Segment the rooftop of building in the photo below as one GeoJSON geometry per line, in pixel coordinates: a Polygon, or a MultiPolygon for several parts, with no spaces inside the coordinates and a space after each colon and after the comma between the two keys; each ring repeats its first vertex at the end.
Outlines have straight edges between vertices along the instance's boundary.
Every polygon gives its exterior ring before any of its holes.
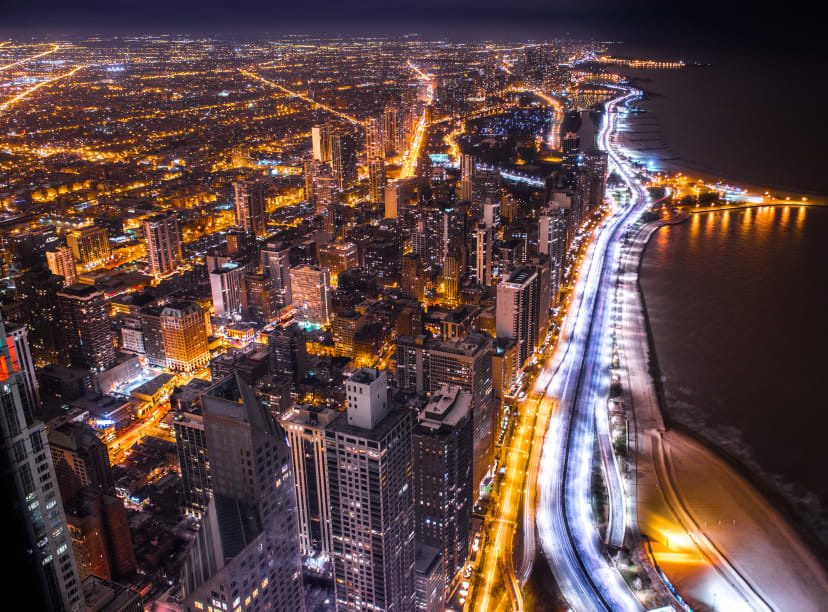
{"type": "Polygon", "coordinates": [[[365,367],[357,370],[349,377],[348,382],[363,384],[370,384],[379,378],[382,372],[375,368],[369,368],[365,367]]]}
{"type": "Polygon", "coordinates": [[[123,585],[115,583],[93,575],[89,575],[82,581],[82,589],[88,612],[117,612],[123,609],[129,603],[136,599],[140,602],[140,595],[136,592],[123,585]]]}
{"type": "Polygon", "coordinates": [[[423,544],[416,546],[415,563],[415,573],[423,575],[429,575],[433,573],[441,561],[441,552],[436,548],[423,544]]]}
{"type": "Polygon", "coordinates": [[[90,299],[90,298],[104,295],[93,285],[77,283],[76,284],[63,288],[58,294],[80,299],[90,299]]]}
{"type": "Polygon", "coordinates": [[[429,402],[419,415],[420,427],[435,431],[444,426],[455,427],[471,413],[471,395],[462,391],[459,387],[444,385],[431,398],[429,402]]]}

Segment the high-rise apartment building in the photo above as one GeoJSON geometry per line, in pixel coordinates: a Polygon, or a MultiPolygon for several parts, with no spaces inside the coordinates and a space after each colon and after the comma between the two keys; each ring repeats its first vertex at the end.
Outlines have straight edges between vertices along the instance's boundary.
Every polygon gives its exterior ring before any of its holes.
{"type": "Polygon", "coordinates": [[[358,152],[356,136],[351,129],[340,127],[329,134],[331,162],[331,168],[336,179],[339,190],[344,191],[354,186],[358,178],[357,170],[358,152]]]}
{"type": "Polygon", "coordinates": [[[290,269],[290,274],[293,299],[293,304],[296,310],[298,319],[305,322],[324,326],[328,324],[332,316],[330,278],[328,270],[315,266],[304,265],[290,269]]]}
{"type": "Polygon", "coordinates": [[[265,324],[273,322],[278,318],[281,308],[279,304],[280,297],[270,277],[264,274],[254,274],[246,273],[243,279],[243,289],[241,294],[242,304],[242,315],[247,320],[265,324]]]}
{"type": "Polygon", "coordinates": [[[399,131],[402,126],[402,112],[398,107],[393,105],[385,108],[384,112],[383,131],[385,154],[387,156],[398,154],[403,152],[404,146],[399,137],[399,131]]]}
{"type": "Polygon", "coordinates": [[[181,265],[182,261],[178,220],[173,212],[166,212],[162,214],[153,215],[143,222],[143,230],[146,243],[147,255],[150,265],[150,270],[153,275],[158,276],[169,274],[181,265]]]}
{"type": "Polygon", "coordinates": [[[313,159],[320,162],[329,162],[331,158],[330,153],[329,132],[330,134],[330,124],[325,123],[312,126],[311,132],[313,159]]]}
{"type": "Polygon", "coordinates": [[[539,229],[539,244],[538,249],[539,253],[549,256],[551,269],[552,295],[552,305],[556,304],[559,296],[563,275],[567,250],[567,210],[554,207],[547,207],[541,211],[538,217],[539,229]]]}
{"type": "Polygon", "coordinates": [[[429,404],[419,413],[412,437],[415,511],[417,543],[433,547],[440,551],[446,567],[445,575],[449,580],[464,566],[468,556],[473,499],[473,420],[471,395],[457,387],[443,386],[432,395],[429,404]]]}
{"type": "Polygon", "coordinates": [[[382,157],[369,158],[368,164],[369,178],[369,201],[380,203],[385,202],[385,190],[387,182],[385,162],[382,157]]]}
{"type": "Polygon", "coordinates": [[[44,424],[34,419],[33,408],[29,402],[15,354],[9,349],[6,332],[0,319],[0,401],[4,407],[0,419],[0,493],[3,501],[0,516],[6,533],[4,540],[5,580],[15,588],[9,588],[3,604],[11,609],[34,609],[52,612],[73,612],[85,610],[80,581],[44,424]]]}
{"type": "Polygon", "coordinates": [[[208,348],[204,312],[202,308],[194,302],[177,302],[165,306],[161,314],[161,325],[166,363],[167,368],[174,371],[191,373],[197,371],[208,364],[210,360],[210,353],[208,348]]]}
{"type": "Polygon", "coordinates": [[[48,269],[41,267],[23,273],[16,281],[18,295],[27,315],[25,322],[29,333],[28,339],[30,344],[33,358],[37,364],[53,363],[68,365],[68,359],[63,343],[58,304],[58,294],[65,285],[63,277],[51,273],[48,269]]]}
{"type": "Polygon", "coordinates": [[[242,314],[242,294],[245,276],[252,266],[235,261],[228,261],[209,273],[214,313],[218,317],[242,314]]]}
{"type": "Polygon", "coordinates": [[[104,294],[93,286],[77,284],[63,289],[57,294],[60,323],[72,365],[100,373],[115,364],[116,357],[111,328],[109,310],[104,294]]]}
{"type": "Polygon", "coordinates": [[[66,239],[76,261],[86,269],[94,269],[110,259],[112,253],[109,238],[109,230],[105,227],[101,227],[92,225],[75,231],[67,235],[66,239]]]}
{"type": "Polygon", "coordinates": [[[476,282],[480,285],[489,287],[492,283],[492,264],[493,244],[492,229],[481,222],[475,229],[473,236],[473,272],[476,282]]]}
{"type": "Polygon", "coordinates": [[[473,197],[473,181],[475,173],[475,157],[469,154],[461,154],[460,164],[461,174],[461,200],[467,201],[471,201],[473,197]]]}
{"type": "Polygon", "coordinates": [[[236,224],[247,232],[251,232],[258,237],[266,236],[267,230],[265,208],[265,201],[264,186],[261,182],[244,180],[240,180],[233,183],[236,218],[236,224]]]}
{"type": "Polygon", "coordinates": [[[183,583],[185,598],[183,609],[187,612],[200,612],[210,608],[222,610],[279,610],[303,612],[305,607],[299,546],[296,497],[289,449],[284,431],[269,412],[260,405],[253,391],[237,374],[219,382],[202,394],[202,407],[213,494],[184,564],[183,583]]]}
{"type": "Polygon", "coordinates": [[[371,117],[366,120],[366,156],[368,160],[380,158],[384,159],[385,155],[384,137],[383,130],[383,118],[371,117]]]}
{"type": "Polygon", "coordinates": [[[107,448],[100,440],[91,426],[83,423],[69,422],[49,431],[48,436],[58,486],[64,501],[74,497],[80,489],[87,487],[102,493],[115,494],[115,488],[107,448]]]}
{"type": "Polygon", "coordinates": [[[393,610],[409,612],[414,610],[415,588],[414,582],[415,540],[411,453],[411,413],[407,408],[389,409],[384,371],[364,368],[356,371],[346,382],[347,417],[335,420],[326,427],[326,451],[335,591],[337,610],[393,610]]]}
{"type": "Polygon", "coordinates": [[[64,284],[68,286],[76,283],[78,278],[72,250],[69,246],[57,246],[52,249],[46,251],[46,255],[48,267],[51,273],[64,278],[64,284]]]}
{"type": "Polygon", "coordinates": [[[511,272],[497,287],[496,318],[497,338],[513,338],[517,345],[517,352],[520,365],[524,366],[534,350],[538,340],[538,302],[537,298],[539,281],[538,274],[528,267],[521,267],[511,272]]]}

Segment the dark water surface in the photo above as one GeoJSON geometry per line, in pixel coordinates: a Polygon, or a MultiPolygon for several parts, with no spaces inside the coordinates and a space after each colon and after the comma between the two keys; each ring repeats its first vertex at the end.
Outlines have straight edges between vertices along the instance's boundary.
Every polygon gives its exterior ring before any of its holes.
{"type": "Polygon", "coordinates": [[[642,280],[664,382],[668,417],[692,428],[746,464],[750,470],[777,489],[820,534],[823,542],[828,542],[828,515],[818,507],[828,508],[828,330],[828,209],[788,207],[766,208],[695,214],[685,224],[664,227],[654,234],[643,259],[642,280]]]}

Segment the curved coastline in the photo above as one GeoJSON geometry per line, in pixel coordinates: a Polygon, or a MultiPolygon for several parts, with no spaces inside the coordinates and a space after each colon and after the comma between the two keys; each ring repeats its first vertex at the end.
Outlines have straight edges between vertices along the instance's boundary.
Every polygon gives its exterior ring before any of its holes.
{"type": "MultiPolygon", "coordinates": [[[[818,536],[811,525],[799,514],[773,485],[752,470],[738,457],[728,452],[698,431],[684,425],[671,418],[666,408],[667,404],[661,369],[659,365],[655,339],[646,298],[641,281],[641,273],[644,259],[653,237],[663,226],[687,222],[689,215],[685,218],[668,223],[663,223],[650,233],[640,255],[636,271],[636,286],[641,302],[648,349],[648,368],[656,393],[659,410],[666,428],[677,432],[694,441],[722,461],[749,484],[757,490],[794,530],[804,545],[813,554],[824,570],[828,573],[828,546],[818,536]]],[[[740,206],[728,208],[737,209],[764,206],[778,207],[795,205],[810,206],[825,206],[824,204],[802,203],[797,202],[789,204],[771,204],[740,206]]],[[[687,210],[691,214],[695,212],[715,212],[725,208],[708,210],[687,210]]]]}

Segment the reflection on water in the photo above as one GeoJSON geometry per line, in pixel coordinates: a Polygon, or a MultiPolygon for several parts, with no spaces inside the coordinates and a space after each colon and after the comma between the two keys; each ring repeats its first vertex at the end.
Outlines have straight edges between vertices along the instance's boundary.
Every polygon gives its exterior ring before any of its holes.
{"type": "Polygon", "coordinates": [[[786,496],[814,518],[816,500],[828,507],[828,483],[823,470],[828,460],[823,439],[828,426],[825,380],[828,370],[828,209],[783,206],[693,214],[689,223],[661,228],[650,241],[642,268],[642,281],[664,379],[670,417],[691,426],[749,463],[744,452],[747,448],[758,463],[751,468],[782,477],[775,484],[786,487],[786,496]]]}

